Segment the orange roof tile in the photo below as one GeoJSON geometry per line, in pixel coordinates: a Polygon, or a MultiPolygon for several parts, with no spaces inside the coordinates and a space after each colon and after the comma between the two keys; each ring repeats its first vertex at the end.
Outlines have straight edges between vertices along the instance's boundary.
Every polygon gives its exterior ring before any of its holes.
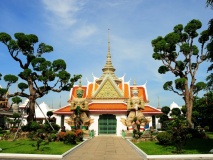
{"type": "MultiPolygon", "coordinates": [[[[93,103],[89,105],[89,110],[92,111],[104,111],[108,110],[113,111],[122,111],[127,110],[126,104],[122,103],[93,103]]],[[[148,114],[159,114],[163,113],[159,110],[153,107],[149,106],[145,106],[144,109],[145,110],[142,110],[143,113],[148,114]]],[[[64,107],[59,109],[58,110],[53,113],[55,114],[61,114],[68,115],[73,113],[74,112],[70,111],[70,105],[68,105],[64,107]]]]}
{"type": "Polygon", "coordinates": [[[96,82],[95,84],[95,89],[94,90],[98,89],[99,86],[96,82]]]}
{"type": "Polygon", "coordinates": [[[124,98],[129,98],[129,85],[128,84],[124,84],[124,98]]]}
{"type": "Polygon", "coordinates": [[[88,93],[87,94],[87,98],[91,98],[92,97],[92,93],[93,85],[92,83],[90,84],[89,84],[87,89],[88,93]]]}
{"type": "Polygon", "coordinates": [[[55,111],[54,114],[72,114],[73,113],[70,109],[70,105],[68,105],[55,111]]]}
{"type": "Polygon", "coordinates": [[[126,104],[122,103],[93,103],[89,105],[89,110],[127,110],[127,108],[126,104]]]}
{"type": "Polygon", "coordinates": [[[122,88],[123,84],[121,82],[118,86],[122,91],[122,88]]]}
{"type": "Polygon", "coordinates": [[[144,110],[141,111],[144,113],[156,113],[160,114],[163,113],[159,110],[153,107],[149,106],[144,106],[144,110]]]}

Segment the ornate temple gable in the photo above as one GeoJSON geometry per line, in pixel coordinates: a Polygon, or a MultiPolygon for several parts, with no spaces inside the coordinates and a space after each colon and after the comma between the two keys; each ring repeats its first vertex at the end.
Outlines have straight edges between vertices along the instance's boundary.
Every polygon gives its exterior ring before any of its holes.
{"type": "Polygon", "coordinates": [[[102,82],[98,88],[94,93],[92,96],[92,98],[108,98],[106,99],[115,98],[123,98],[124,96],[124,94],[120,89],[116,83],[110,75],[106,75],[102,82]]]}
{"type": "Polygon", "coordinates": [[[120,98],[120,97],[119,93],[115,90],[113,86],[109,80],[107,80],[100,91],[99,91],[95,97],[96,98],[120,98]]]}

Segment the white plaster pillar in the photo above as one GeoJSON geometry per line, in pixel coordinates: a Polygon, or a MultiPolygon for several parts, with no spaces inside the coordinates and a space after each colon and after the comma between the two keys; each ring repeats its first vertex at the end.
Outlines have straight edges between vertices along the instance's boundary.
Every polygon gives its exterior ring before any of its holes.
{"type": "Polygon", "coordinates": [[[128,128],[126,126],[122,124],[121,119],[122,118],[126,119],[126,116],[124,115],[116,115],[117,124],[116,135],[118,136],[122,136],[122,130],[126,130],[128,128]]]}
{"type": "Polygon", "coordinates": [[[95,136],[98,136],[98,123],[99,115],[90,115],[90,118],[93,119],[93,123],[89,126],[89,130],[94,130],[95,134],[95,136]]]}

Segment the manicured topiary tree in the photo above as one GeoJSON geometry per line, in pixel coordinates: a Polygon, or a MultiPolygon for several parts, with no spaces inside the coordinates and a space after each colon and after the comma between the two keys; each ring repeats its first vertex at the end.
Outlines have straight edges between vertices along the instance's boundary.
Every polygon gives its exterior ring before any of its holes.
{"type": "Polygon", "coordinates": [[[169,80],[163,85],[163,89],[166,90],[171,91],[178,95],[183,97],[185,104],[187,110],[186,115],[190,128],[192,125],[192,112],[194,96],[196,96],[200,90],[205,89],[206,86],[204,82],[196,82],[196,74],[199,68],[200,64],[206,61],[209,57],[209,51],[205,48],[209,46],[210,38],[210,34],[208,29],[201,31],[199,34],[198,31],[202,26],[202,24],[199,20],[193,19],[184,26],[181,24],[176,25],[173,30],[173,32],[168,33],[165,37],[159,36],[151,42],[153,47],[153,53],[152,57],[156,60],[162,61],[162,64],[157,71],[161,74],[165,74],[168,72],[172,73],[176,78],[173,80],[169,80]]]}
{"type": "Polygon", "coordinates": [[[54,92],[69,91],[73,85],[77,80],[81,78],[81,75],[75,75],[71,78],[71,74],[66,71],[66,62],[62,59],[57,59],[52,62],[42,57],[44,53],[49,53],[53,51],[53,47],[44,43],[37,44],[39,40],[37,36],[33,34],[15,33],[14,36],[14,40],[8,33],[0,32],[0,41],[7,47],[9,54],[16,64],[16,61],[21,68],[21,72],[16,74],[18,76],[13,75],[8,77],[8,75],[5,76],[4,79],[8,84],[7,91],[11,84],[18,82],[18,78],[21,78],[21,82],[17,85],[21,91],[18,91],[12,94],[8,94],[8,97],[19,96],[24,97],[29,99],[29,106],[28,119],[27,117],[28,122],[35,121],[35,108],[36,100],[42,97],[52,91],[54,92]]]}
{"type": "Polygon", "coordinates": [[[22,99],[20,97],[16,96],[12,98],[12,102],[16,104],[18,104],[22,102],[22,99]]]}

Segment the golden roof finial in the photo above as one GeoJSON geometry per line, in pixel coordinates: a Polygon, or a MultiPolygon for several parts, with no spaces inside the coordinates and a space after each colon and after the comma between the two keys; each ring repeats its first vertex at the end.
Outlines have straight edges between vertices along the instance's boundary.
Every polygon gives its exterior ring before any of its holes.
{"type": "Polygon", "coordinates": [[[79,87],[82,87],[81,79],[79,79],[79,87]]]}
{"type": "Polygon", "coordinates": [[[136,79],[134,79],[134,81],[133,85],[136,86],[136,79]]]}
{"type": "Polygon", "coordinates": [[[80,78],[79,82],[79,86],[76,91],[76,94],[78,98],[82,98],[83,96],[84,91],[82,87],[81,80],[80,78]]]}
{"type": "Polygon", "coordinates": [[[110,29],[108,29],[108,54],[110,54],[110,29]]]}
{"type": "Polygon", "coordinates": [[[102,68],[103,74],[96,82],[99,84],[100,84],[106,75],[110,75],[116,82],[117,84],[121,82],[121,80],[120,80],[116,77],[115,73],[114,73],[116,69],[113,67],[111,59],[110,48],[110,29],[108,29],[108,50],[106,62],[105,66],[102,68]]]}
{"type": "Polygon", "coordinates": [[[134,90],[138,90],[139,89],[135,86],[138,85],[136,83],[136,79],[134,79],[133,85],[134,87],[133,88],[134,90]]]}

